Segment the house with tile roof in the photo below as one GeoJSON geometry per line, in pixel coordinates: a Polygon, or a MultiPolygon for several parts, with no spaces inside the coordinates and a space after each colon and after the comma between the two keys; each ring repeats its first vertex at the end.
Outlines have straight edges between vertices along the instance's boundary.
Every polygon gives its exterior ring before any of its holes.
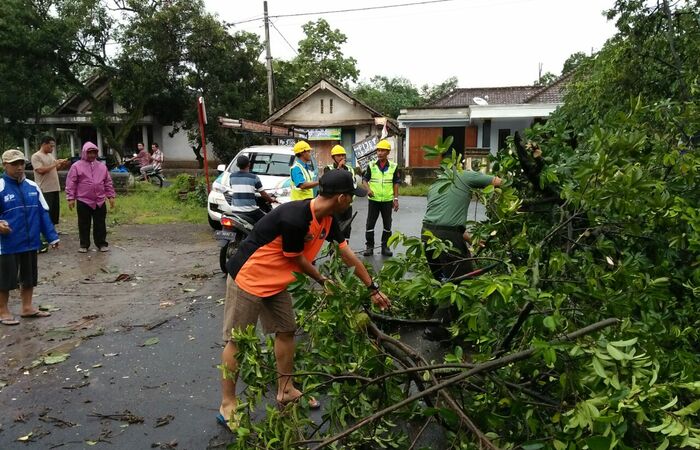
{"type": "Polygon", "coordinates": [[[348,154],[348,161],[353,165],[362,166],[377,155],[373,146],[385,132],[394,150],[390,154],[390,159],[404,166],[403,155],[403,132],[394,119],[388,118],[352,95],[349,91],[328,80],[321,79],[269,116],[263,123],[290,128],[307,133],[316,160],[321,167],[331,163],[330,150],[336,144],[342,145],[348,154]]]}
{"type": "Polygon", "coordinates": [[[453,148],[465,158],[467,167],[471,166],[472,162],[483,161],[491,154],[504,147],[508,137],[529,127],[535,122],[544,120],[558,107],[563,104],[563,95],[571,76],[569,72],[548,86],[522,86],[471,88],[459,88],[425,107],[402,109],[398,118],[399,126],[406,129],[404,153],[406,166],[416,169],[432,169],[439,166],[439,161],[424,159],[423,145],[434,146],[438,137],[453,137],[453,148]]]}

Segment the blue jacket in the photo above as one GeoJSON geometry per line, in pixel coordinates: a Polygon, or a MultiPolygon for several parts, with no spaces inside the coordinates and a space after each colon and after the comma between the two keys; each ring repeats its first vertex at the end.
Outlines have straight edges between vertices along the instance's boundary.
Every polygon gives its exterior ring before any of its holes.
{"type": "Polygon", "coordinates": [[[0,234],[0,254],[13,254],[31,251],[37,251],[41,246],[40,234],[44,235],[45,239],[51,244],[58,242],[59,238],[48,213],[48,206],[38,186],[32,181],[25,179],[19,182],[5,174],[0,179],[0,220],[7,221],[12,231],[8,234],[0,234]]]}

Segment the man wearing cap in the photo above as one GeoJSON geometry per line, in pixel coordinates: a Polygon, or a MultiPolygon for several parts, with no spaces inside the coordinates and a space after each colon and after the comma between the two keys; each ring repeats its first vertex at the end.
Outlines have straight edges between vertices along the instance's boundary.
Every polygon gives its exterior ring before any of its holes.
{"type": "Polygon", "coordinates": [[[296,143],[293,148],[295,159],[293,164],[290,169],[291,185],[291,200],[297,200],[310,199],[314,197],[313,189],[319,185],[318,181],[314,180],[315,175],[313,171],[313,166],[311,162],[311,147],[307,142],[302,140],[296,143]]]}
{"type": "MultiPolygon", "coordinates": [[[[342,170],[349,171],[351,170],[347,167],[346,154],[345,148],[340,145],[335,145],[331,150],[331,157],[334,163],[327,165],[324,169],[324,174],[332,170],[342,170]]],[[[349,241],[351,233],[351,223],[353,214],[352,205],[347,210],[336,215],[346,240],[349,241]]]]}
{"type": "MultiPolygon", "coordinates": [[[[316,198],[282,204],[260,220],[227,263],[227,285],[224,315],[223,338],[226,344],[222,353],[222,398],[217,421],[233,429],[232,413],[236,410],[237,347],[232,338],[232,330],[243,330],[249,325],[255,326],[260,316],[265,333],[275,333],[275,353],[278,376],[277,402],[282,405],[299,400],[302,394],[294,385],[291,375],[293,371],[295,320],[291,297],[286,288],[295,280],[294,273],[304,273],[323,286],[327,280],[312,263],[325,241],[337,242],[340,255],[347,266],[354,267],[354,273],[368,288],[371,301],[381,309],[390,308],[390,302],[371,278],[363,264],[348,246],[333,216],[349,207],[355,195],[364,197],[367,193],[363,188],[355,188],[351,174],[347,171],[332,170],[320,179],[320,193],[316,198]]],[[[320,405],[314,398],[308,398],[309,406],[317,409],[320,405]]]]}
{"type": "Polygon", "coordinates": [[[36,183],[26,179],[24,172],[26,163],[24,153],[14,148],[3,153],[2,160],[5,172],[0,181],[0,325],[15,325],[19,323],[13,316],[8,307],[9,292],[20,286],[21,308],[21,318],[35,318],[48,317],[49,313],[35,309],[32,304],[33,290],[38,283],[37,251],[41,246],[41,234],[53,248],[58,248],[59,238],[49,216],[48,205],[36,183]]]}
{"type": "Polygon", "coordinates": [[[109,251],[106,226],[106,201],[110,202],[110,206],[113,210],[115,206],[114,199],[116,195],[109,172],[106,165],[97,160],[98,150],[96,145],[88,141],[82,146],[81,159],[72,165],[66,179],[66,193],[69,209],[73,210],[77,203],[78,224],[80,245],[78,252],[86,254],[90,246],[90,237],[91,223],[93,228],[93,240],[98,249],[102,252],[109,251]]]}
{"type": "Polygon", "coordinates": [[[399,211],[399,196],[400,173],[397,169],[397,164],[388,160],[388,155],[391,148],[390,143],[386,140],[382,140],[377,143],[376,149],[378,160],[369,164],[363,176],[363,184],[368,191],[368,213],[366,225],[366,248],[362,255],[369,256],[373,254],[375,242],[375,234],[374,229],[380,213],[382,217],[383,230],[381,240],[382,245],[381,254],[385,256],[393,256],[393,253],[389,250],[387,242],[391,235],[392,217],[392,211],[399,211]]]}
{"type": "Polygon", "coordinates": [[[54,153],[56,146],[55,138],[51,136],[42,137],[40,149],[32,155],[31,159],[34,176],[34,180],[41,190],[49,207],[49,214],[53,224],[57,226],[59,222],[60,206],[60,186],[58,173],[58,169],[63,167],[67,161],[66,159],[56,159],[54,153]]]}

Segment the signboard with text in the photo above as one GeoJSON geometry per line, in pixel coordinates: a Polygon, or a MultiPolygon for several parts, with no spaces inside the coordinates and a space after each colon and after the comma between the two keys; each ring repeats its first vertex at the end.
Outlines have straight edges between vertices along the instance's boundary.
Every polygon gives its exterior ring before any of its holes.
{"type": "Polygon", "coordinates": [[[313,128],[311,129],[304,129],[298,130],[306,132],[308,137],[307,140],[309,141],[330,140],[334,140],[341,141],[341,128],[313,128]]]}
{"type": "Polygon", "coordinates": [[[361,167],[362,171],[364,172],[370,163],[377,160],[376,146],[379,141],[379,136],[375,135],[357,143],[353,144],[352,149],[355,155],[357,166],[361,167]]]}

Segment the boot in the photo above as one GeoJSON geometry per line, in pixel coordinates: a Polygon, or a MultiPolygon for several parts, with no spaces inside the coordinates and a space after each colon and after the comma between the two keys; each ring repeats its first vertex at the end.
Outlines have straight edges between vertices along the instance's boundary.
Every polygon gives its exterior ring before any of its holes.
{"type": "Polygon", "coordinates": [[[384,256],[390,257],[393,256],[393,252],[386,246],[382,246],[381,254],[384,256]]]}
{"type": "Polygon", "coordinates": [[[363,254],[363,256],[372,256],[373,254],[373,246],[369,245],[368,245],[364,251],[363,254]]]}

